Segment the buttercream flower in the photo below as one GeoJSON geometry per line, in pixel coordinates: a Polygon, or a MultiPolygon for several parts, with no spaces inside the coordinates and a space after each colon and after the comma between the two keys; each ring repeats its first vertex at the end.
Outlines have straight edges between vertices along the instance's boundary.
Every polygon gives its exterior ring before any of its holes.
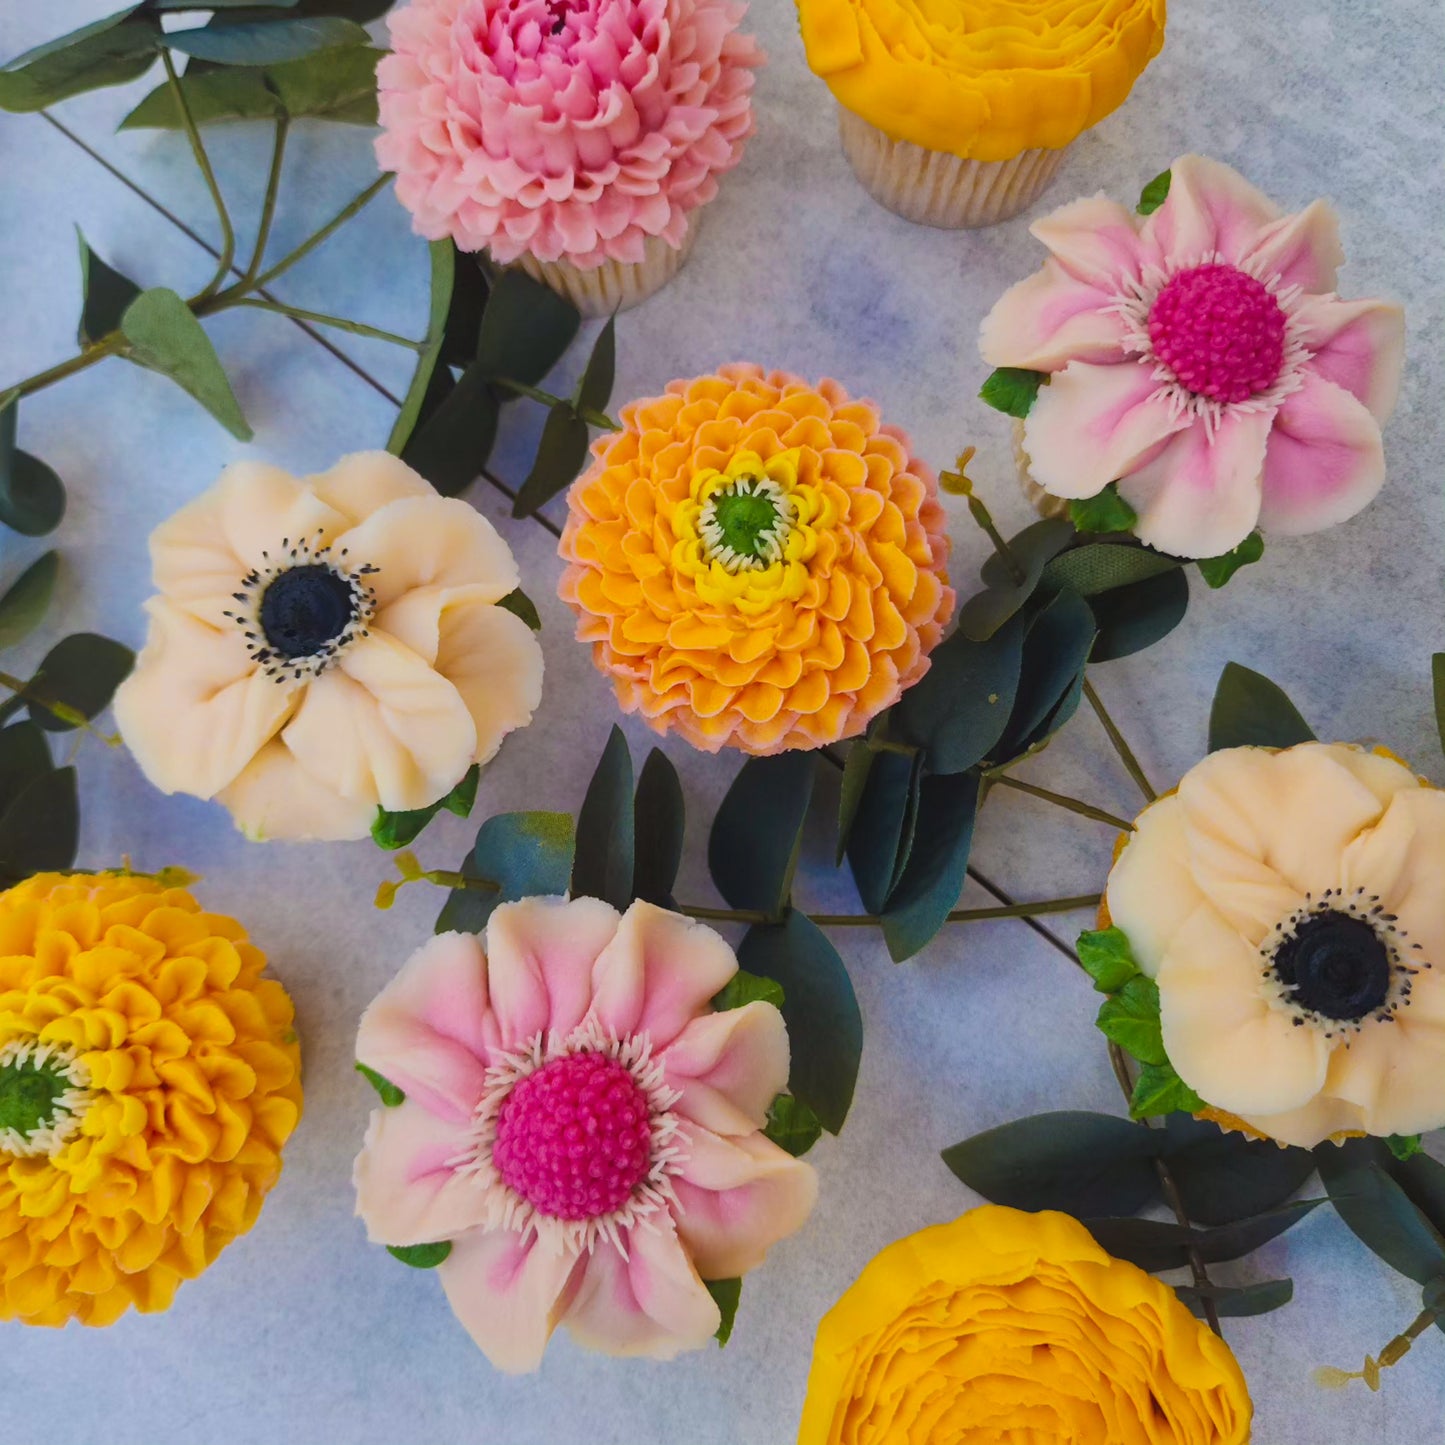
{"type": "Polygon", "coordinates": [[[1163,1282],[1103,1252],[1083,1225],[1065,1214],[986,1206],[898,1241],[877,1256],[819,1325],[798,1445],[994,1445],[998,1442],[1066,1441],[1074,1445],[1246,1445],[1253,1411],[1240,1368],[1224,1342],[1196,1320],[1163,1282]]]}
{"type": "Polygon", "coordinates": [[[387,453],[360,453],[342,459],[327,472],[299,480],[266,463],[233,463],[212,488],[158,527],[149,541],[157,595],[148,602],[149,636],[135,670],[116,694],[114,709],[123,737],[150,781],[165,792],[218,798],[251,837],[345,839],[365,836],[379,806],[391,812],[423,808],[449,793],[473,765],[491,759],[506,733],[528,723],[540,699],[543,654],[528,626],[496,603],[519,585],[515,561],[494,528],[463,501],[440,498],[420,476],[387,453]]]}
{"type": "Polygon", "coordinates": [[[1138,966],[1158,983],[1164,1049],[1178,1075],[1217,1112],[1285,1143],[1309,1147],[1342,1132],[1409,1135],[1445,1125],[1445,918],[1440,891],[1445,872],[1445,793],[1425,784],[1393,756],[1341,744],[1306,743],[1280,751],[1246,747],[1217,751],[1187,773],[1175,792],[1146,808],[1113,867],[1107,890],[1108,917],[1128,936],[1138,966]]]}
{"type": "Polygon", "coordinates": [[[944,570],[949,548],[934,474],[912,454],[906,433],[881,423],[874,407],[826,379],[816,389],[788,374],[740,364],[689,382],[672,382],[664,395],[624,407],[622,432],[596,442],[592,467],[573,485],[559,552],[567,563],[558,590],[578,615],[577,637],[592,644],[595,664],[611,678],[623,711],[638,712],[660,733],[674,728],[696,747],[712,752],[730,745],[758,755],[821,746],[858,732],[924,673],[955,601],[944,570]]]}
{"type": "Polygon", "coordinates": [[[1345,301],[1333,293],[1341,252],[1334,213],[1323,200],[1288,216],[1228,166],[1192,154],[1174,162],[1166,200],[1143,220],[1100,195],[1071,203],[1030,228],[1052,253],[1041,271],[1007,291],[982,323],[981,350],[989,364],[1051,373],[1026,418],[1023,442],[1033,479],[1054,496],[1082,500],[1113,483],[1138,516],[1137,536],[1161,550],[1183,557],[1210,557],[1230,551],[1258,527],[1288,536],[1319,530],[1352,517],[1376,495],[1385,477],[1380,427],[1394,408],[1403,354],[1403,312],[1380,300],[1345,301]]]}
{"type": "Polygon", "coordinates": [[[102,872],[88,876],[38,875],[0,895],[0,1318],[42,1325],[108,1325],[132,1306],[143,1312],[167,1309],[180,1282],[200,1274],[232,1239],[250,1229],[281,1170],[280,1151],[300,1115],[299,1055],[290,1000],[279,982],[262,976],[266,961],[235,920],[204,912],[190,893],[150,877],[102,872]]]}
{"type": "Polygon", "coordinates": [[[536,1368],[553,1328],[563,1323],[580,1344],[610,1354],[666,1358],[707,1343],[719,1326],[719,1308],[702,1280],[736,1278],[761,1263],[769,1247],[802,1225],[816,1199],[815,1173],[760,1134],[767,1108],[788,1077],[788,1042],[780,1013],[762,1001],[715,1013],[709,1002],[738,969],[732,951],[714,931],[639,901],[623,915],[596,899],[533,898],[497,907],[487,924],[485,948],[473,934],[443,934],[424,945],[364,1013],[356,1043],[360,1060],[406,1093],[404,1103],[375,1112],[355,1172],[359,1212],[373,1241],[402,1246],[451,1241],[438,1273],[455,1314],[495,1366],[513,1373],[536,1368]]]}

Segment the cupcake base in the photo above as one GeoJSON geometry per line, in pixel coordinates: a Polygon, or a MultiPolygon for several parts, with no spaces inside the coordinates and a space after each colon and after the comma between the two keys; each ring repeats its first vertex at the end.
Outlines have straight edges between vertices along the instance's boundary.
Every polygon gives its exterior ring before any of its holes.
{"type": "Polygon", "coordinates": [[[1050,183],[1067,148],[1027,150],[1004,162],[979,162],[895,139],[841,106],[838,123],[843,147],[856,176],[874,198],[891,211],[911,221],[945,229],[977,228],[1005,221],[1032,204],[1050,183]]]}
{"type": "Polygon", "coordinates": [[[698,214],[692,213],[681,246],[675,247],[660,237],[649,237],[645,243],[643,261],[630,263],[608,260],[593,268],[582,269],[565,260],[543,261],[525,254],[517,262],[518,267],[571,302],[584,317],[601,317],[632,308],[658,291],[678,273],[691,252],[697,232],[698,214]]]}
{"type": "Polygon", "coordinates": [[[1043,518],[1064,517],[1069,515],[1069,500],[1049,493],[1032,478],[1030,470],[1030,460],[1024,448],[1025,427],[1023,420],[1015,418],[1012,427],[1012,447],[1021,490],[1036,512],[1043,518]]]}

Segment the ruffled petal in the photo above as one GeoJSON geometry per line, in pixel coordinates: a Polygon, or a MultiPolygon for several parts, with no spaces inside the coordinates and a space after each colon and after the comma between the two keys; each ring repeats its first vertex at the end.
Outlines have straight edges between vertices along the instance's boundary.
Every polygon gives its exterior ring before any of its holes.
{"type": "Polygon", "coordinates": [[[1172,163],[1170,190],[1163,204],[1145,219],[1141,231],[1141,243],[1146,255],[1157,262],[1176,261],[1198,264],[1213,254],[1220,260],[1236,265],[1254,248],[1267,228],[1280,218],[1280,209],[1232,168],[1208,157],[1186,155],[1172,163]]]}
{"type": "Polygon", "coordinates": [[[1140,273],[1144,258],[1138,218],[1121,205],[1100,193],[1064,205],[1031,225],[1030,232],[1047,247],[1065,271],[1087,285],[1113,293],[1121,291],[1123,281],[1140,273]]]}
{"type": "Polygon", "coordinates": [[[377,808],[372,801],[342,798],[312,776],[279,737],[267,742],[229,785],[216,794],[216,800],[229,810],[237,827],[254,841],[346,841],[367,837],[377,808]]]}
{"type": "Polygon", "coordinates": [[[375,626],[403,643],[431,666],[435,667],[443,614],[449,610],[469,604],[490,606],[487,589],[474,583],[455,587],[439,586],[422,587],[407,592],[375,615],[375,626]]]}
{"type": "Polygon", "coordinates": [[[1301,212],[1282,217],[1267,227],[1242,259],[1242,264],[1252,273],[1266,280],[1276,279],[1282,287],[1297,286],[1310,293],[1332,292],[1336,286],[1337,269],[1345,258],[1339,235],[1338,218],[1329,202],[1317,200],[1301,212]]]}
{"type": "Polygon", "coordinates": [[[1385,477],[1383,447],[1378,423],[1364,404],[1340,386],[1306,369],[1302,387],[1284,400],[1276,416],[1264,458],[1260,521],[1266,530],[1285,535],[1300,535],[1330,527],[1353,517],[1377,495],[1385,477]]]}
{"type": "Polygon", "coordinates": [[[1167,796],[1150,805],[1135,821],[1135,830],[1110,872],[1107,888],[1107,905],[1111,921],[1128,935],[1134,958],[1144,973],[1153,977],[1175,933],[1205,901],[1190,868],[1185,812],[1177,796],[1167,796]]]}
{"type": "Polygon", "coordinates": [[[384,451],[350,453],[324,472],[306,477],[303,482],[323,501],[347,519],[347,526],[354,526],[387,504],[406,498],[421,497],[435,499],[436,493],[427,481],[398,458],[384,451]]]}
{"type": "Polygon", "coordinates": [[[219,511],[223,541],[243,563],[242,572],[276,563],[286,547],[305,539],[312,543],[333,541],[346,527],[346,518],[310,490],[304,483],[276,467],[260,462],[241,461],[228,466],[210,492],[219,511]]]}
{"type": "Polygon", "coordinates": [[[472,601],[445,609],[440,616],[435,669],[456,688],[472,718],[476,732],[475,758],[484,764],[494,756],[508,733],[529,724],[541,699],[544,660],[541,647],[530,627],[510,611],[484,602],[472,601]]]}
{"type": "Polygon", "coordinates": [[[1312,354],[1308,364],[1312,372],[1341,387],[1362,402],[1381,425],[1392,414],[1397,400],[1404,355],[1405,324],[1403,307],[1383,300],[1345,300],[1332,296],[1310,296],[1303,298],[1294,314],[1312,354]]]}
{"type": "Polygon", "coordinates": [[[357,1196],[356,1213],[366,1224],[368,1237],[373,1243],[400,1246],[449,1240],[479,1224],[485,1215],[485,1191],[474,1173],[459,1173],[453,1163],[475,1146],[466,1124],[447,1123],[409,1099],[396,1107],[373,1110],[364,1143],[352,1170],[357,1196]]]}
{"type": "Polygon", "coordinates": [[[764,1126],[769,1105],[787,1083],[790,1056],[787,1032],[780,1012],[769,1003],[754,1002],[737,1009],[702,1015],[687,1024],[659,1058],[667,1085],[681,1094],[674,1110],[713,1132],[734,1135],[747,1134],[764,1126]]]}
{"type": "MultiPolygon", "coordinates": [[[[1332,1097],[1326,1090],[1298,1108],[1274,1113],[1241,1113],[1236,1115],[1246,1124],[1280,1143],[1302,1148],[1312,1148],[1340,1132],[1359,1132],[1362,1128],[1361,1112],[1355,1105],[1332,1097]]],[[[1331,1059],[1337,1058],[1343,1051],[1338,1049],[1331,1059]]]]}
{"type": "Polygon", "coordinates": [[[1074,277],[1052,258],[1038,272],[1007,290],[984,319],[980,332],[980,352],[989,365],[1055,372],[1074,359],[1105,364],[1123,359],[1124,323],[1109,294],[1074,277]]]}

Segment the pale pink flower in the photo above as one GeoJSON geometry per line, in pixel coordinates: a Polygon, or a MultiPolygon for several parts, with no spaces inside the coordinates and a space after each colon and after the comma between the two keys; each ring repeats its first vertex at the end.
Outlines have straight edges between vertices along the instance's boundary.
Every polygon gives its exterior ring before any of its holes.
{"type": "Polygon", "coordinates": [[[1051,372],[1026,419],[1023,443],[1033,480],[1059,498],[1086,499],[1112,483],[1140,516],[1135,531],[1144,542],[1177,556],[1208,557],[1230,551],[1256,528],[1289,536],[1322,529],[1354,516],[1376,495],[1385,477],[1380,427],[1394,408],[1403,356],[1403,311],[1385,300],[1342,301],[1333,291],[1342,256],[1335,214],[1323,200],[1288,216],[1227,165],[1191,154],[1174,162],[1167,200],[1144,219],[1100,195],[1075,201],[1035,223],[1030,230],[1053,253],[1040,271],[1006,292],[982,323],[980,346],[989,364],[1051,372]]]}
{"type": "Polygon", "coordinates": [[[525,254],[591,269],[606,260],[639,263],[649,236],[681,247],[691,212],[716,194],[718,176],[736,166],[752,126],[752,70],[764,59],[754,40],[736,30],[747,6],[732,0],[414,0],[388,16],[393,50],[378,66],[379,163],[397,175],[397,197],[413,213],[416,232],[433,240],[451,236],[464,251],[488,250],[503,265],[525,254]]]}
{"type": "Polygon", "coordinates": [[[535,1369],[554,1328],[563,1323],[581,1344],[611,1354],[666,1358],[707,1343],[719,1326],[719,1309],[702,1280],[734,1278],[760,1264],[771,1245],[801,1227],[816,1199],[815,1174],[761,1134],[769,1104],[788,1078],[789,1050],[782,1015],[767,1002],[715,1013],[709,1001],[737,972],[736,958],[719,934],[682,916],[636,901],[623,916],[598,899],[531,898],[496,908],[482,940],[471,934],[446,933],[425,944],[365,1011],[357,1038],[358,1059],[406,1092],[404,1103],[376,1111],[354,1170],[359,1212],[373,1241],[395,1246],[451,1241],[438,1273],[455,1314],[494,1365],[511,1373],[535,1369]]]}

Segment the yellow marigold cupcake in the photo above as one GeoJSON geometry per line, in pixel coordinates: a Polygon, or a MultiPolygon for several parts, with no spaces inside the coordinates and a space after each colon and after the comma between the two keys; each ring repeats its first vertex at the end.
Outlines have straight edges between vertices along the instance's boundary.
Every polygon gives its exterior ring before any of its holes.
{"type": "Polygon", "coordinates": [[[908,220],[945,228],[979,227],[1008,219],[1032,203],[1051,181],[1067,145],[1122,104],[1135,81],[1163,44],[1166,0],[827,0],[796,0],[809,64],[839,100],[842,143],[855,172],[876,200],[908,220]]]}
{"type": "Polygon", "coordinates": [[[38,875],[0,895],[0,1318],[38,1325],[110,1324],[132,1306],[145,1313],[167,1309],[180,1282],[200,1274],[232,1239],[250,1229],[281,1170],[280,1150],[300,1117],[301,1091],[292,1004],[279,982],[262,976],[266,960],[234,919],[204,912],[189,893],[158,878],[103,872],[86,876],[38,875]]]}
{"type": "Polygon", "coordinates": [[[944,568],[949,549],[935,476],[912,452],[908,437],[830,379],[814,387],[789,374],[736,364],[622,408],[623,430],[596,442],[592,466],[572,487],[559,553],[567,563],[558,592],[578,615],[577,637],[592,644],[596,666],[612,679],[622,710],[640,713],[658,733],[673,730],[709,753],[728,745],[757,755],[822,746],[859,732],[923,675],[955,603],[944,568]]]}

